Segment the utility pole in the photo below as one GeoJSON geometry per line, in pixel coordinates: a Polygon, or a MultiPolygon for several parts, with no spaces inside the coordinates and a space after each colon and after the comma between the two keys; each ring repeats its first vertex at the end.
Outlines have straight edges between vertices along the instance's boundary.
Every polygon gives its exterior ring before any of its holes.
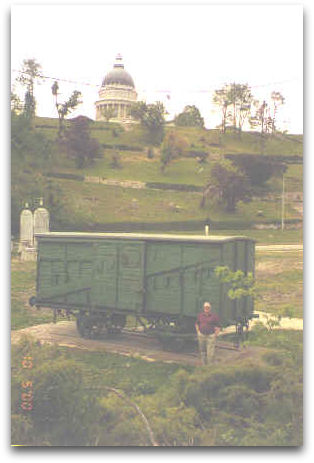
{"type": "Polygon", "coordinates": [[[282,190],[282,202],[281,219],[281,230],[284,231],[284,222],[285,204],[285,180],[284,175],[283,173],[282,190]]]}

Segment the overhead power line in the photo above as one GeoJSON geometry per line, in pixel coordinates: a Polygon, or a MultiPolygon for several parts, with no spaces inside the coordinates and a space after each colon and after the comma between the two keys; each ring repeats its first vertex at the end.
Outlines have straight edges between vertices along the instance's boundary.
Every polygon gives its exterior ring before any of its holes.
{"type": "MultiPolygon", "coordinates": [[[[101,88],[101,84],[96,84],[89,82],[77,81],[50,76],[42,75],[38,75],[39,78],[46,79],[61,82],[71,83],[72,84],[89,86],[90,87],[101,88]]],[[[281,81],[275,81],[263,84],[253,85],[249,85],[250,88],[259,88],[277,85],[292,82],[297,80],[297,78],[281,81]]],[[[184,93],[211,93],[211,89],[215,89],[220,86],[225,84],[218,83],[209,85],[207,89],[185,90],[184,93]]],[[[173,91],[165,89],[154,90],[148,89],[150,90],[141,89],[141,92],[150,92],[171,94],[173,91]]],[[[19,70],[13,69],[12,72],[23,74],[28,74],[19,70]]]]}

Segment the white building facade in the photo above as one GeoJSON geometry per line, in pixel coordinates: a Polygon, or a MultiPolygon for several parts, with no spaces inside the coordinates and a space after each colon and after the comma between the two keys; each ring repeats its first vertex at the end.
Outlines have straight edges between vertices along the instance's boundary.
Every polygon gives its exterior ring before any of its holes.
{"type": "Polygon", "coordinates": [[[129,73],[125,71],[121,55],[117,55],[115,63],[112,70],[107,74],[103,80],[101,88],[99,92],[99,99],[95,102],[96,108],[96,120],[109,120],[113,122],[126,123],[130,123],[134,122],[130,114],[130,108],[137,100],[137,94],[133,80],[129,73]]]}

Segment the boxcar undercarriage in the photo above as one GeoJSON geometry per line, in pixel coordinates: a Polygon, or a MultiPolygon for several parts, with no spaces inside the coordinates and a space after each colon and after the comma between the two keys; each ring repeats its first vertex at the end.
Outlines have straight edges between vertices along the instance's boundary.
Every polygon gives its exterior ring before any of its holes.
{"type": "MultiPolygon", "coordinates": [[[[197,341],[197,337],[195,331],[195,319],[191,317],[173,316],[158,313],[145,316],[137,314],[105,310],[96,312],[89,309],[66,309],[59,307],[53,307],[53,320],[55,324],[60,319],[75,317],[77,330],[81,337],[89,339],[111,338],[124,332],[144,333],[158,339],[162,347],[167,350],[173,350],[178,351],[187,349],[197,341]],[[132,325],[128,321],[128,314],[132,319],[132,325]]],[[[237,347],[247,338],[250,319],[258,317],[253,313],[250,317],[240,319],[234,322],[234,330],[233,345],[237,347]]],[[[42,308],[36,304],[36,298],[30,298],[30,305],[36,305],[38,309],[42,308]]]]}

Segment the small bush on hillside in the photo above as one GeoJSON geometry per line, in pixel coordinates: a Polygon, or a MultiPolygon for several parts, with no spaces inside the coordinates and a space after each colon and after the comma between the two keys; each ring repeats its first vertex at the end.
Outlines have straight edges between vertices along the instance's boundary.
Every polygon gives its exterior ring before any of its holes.
{"type": "Polygon", "coordinates": [[[117,169],[122,168],[121,159],[120,153],[118,151],[114,151],[112,154],[111,158],[110,167],[114,169],[117,169]]]}
{"type": "Polygon", "coordinates": [[[100,158],[102,155],[100,145],[97,139],[90,137],[90,132],[89,121],[84,118],[72,120],[70,128],[66,132],[62,144],[64,147],[69,158],[73,159],[77,168],[82,168],[90,165],[94,162],[96,158],[100,158]]]}

